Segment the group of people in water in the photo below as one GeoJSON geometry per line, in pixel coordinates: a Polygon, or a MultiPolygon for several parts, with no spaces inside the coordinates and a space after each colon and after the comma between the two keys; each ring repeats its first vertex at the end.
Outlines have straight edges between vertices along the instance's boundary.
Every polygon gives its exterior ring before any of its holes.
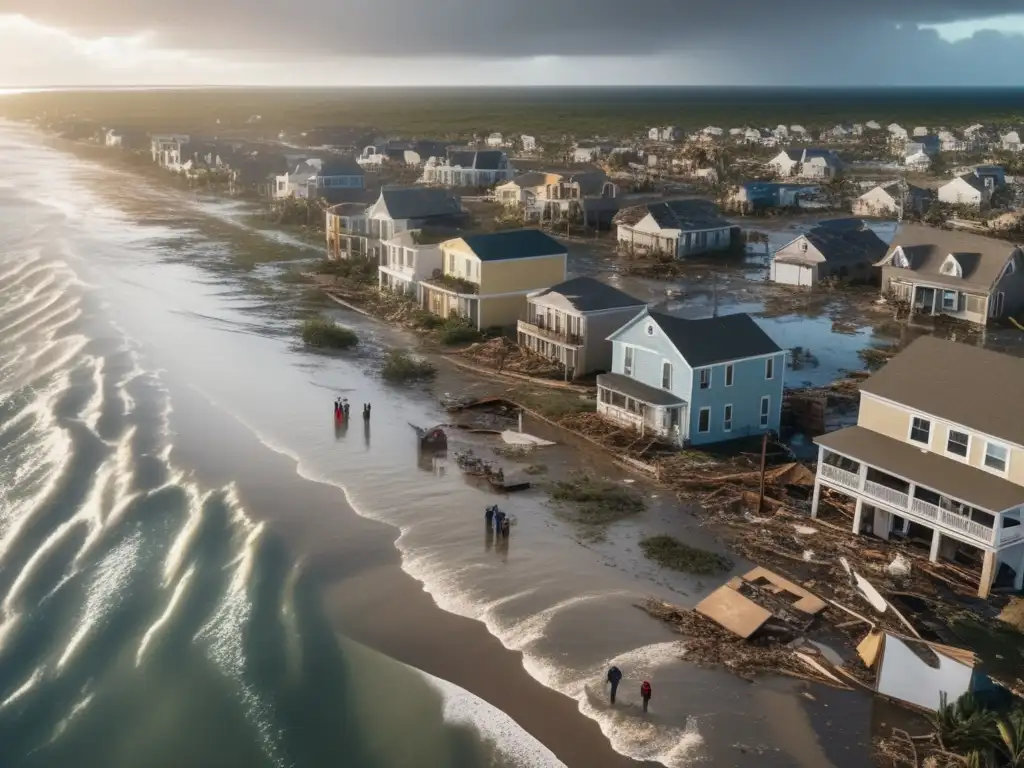
{"type": "MultiPolygon", "coordinates": [[[[617,689],[622,679],[623,675],[617,666],[612,666],[608,671],[606,680],[610,687],[610,701],[612,705],[615,705],[617,689]]],[[[642,681],[640,690],[643,710],[646,713],[648,709],[649,702],[652,695],[652,687],[649,681],[642,681]]]]}
{"type": "MultiPolygon", "coordinates": [[[[347,398],[336,398],[334,405],[334,414],[336,422],[348,422],[350,415],[350,405],[347,398]]],[[[362,415],[364,421],[369,421],[371,412],[371,403],[364,403],[362,415]]]]}
{"type": "Polygon", "coordinates": [[[486,508],[485,515],[485,524],[489,531],[493,527],[495,534],[507,539],[510,532],[510,521],[505,512],[501,511],[496,504],[486,508]]]}

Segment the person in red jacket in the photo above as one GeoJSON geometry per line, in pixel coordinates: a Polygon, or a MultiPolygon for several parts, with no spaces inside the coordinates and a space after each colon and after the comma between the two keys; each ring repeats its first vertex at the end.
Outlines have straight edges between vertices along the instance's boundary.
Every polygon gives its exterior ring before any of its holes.
{"type": "Polygon", "coordinates": [[[646,714],[648,710],[648,706],[652,693],[651,685],[648,681],[644,681],[641,686],[641,695],[643,706],[643,710],[646,714]]]}

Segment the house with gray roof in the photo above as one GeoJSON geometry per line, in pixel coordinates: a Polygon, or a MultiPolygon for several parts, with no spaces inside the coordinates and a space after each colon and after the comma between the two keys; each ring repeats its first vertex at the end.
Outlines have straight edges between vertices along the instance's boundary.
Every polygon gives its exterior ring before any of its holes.
{"type": "Polygon", "coordinates": [[[376,201],[368,206],[346,202],[329,208],[326,214],[326,229],[329,258],[347,258],[353,254],[369,256],[379,256],[383,253],[382,244],[402,232],[427,228],[459,230],[468,219],[458,198],[445,189],[416,187],[383,187],[376,201]]]}
{"type": "Polygon", "coordinates": [[[843,166],[838,154],[833,150],[825,148],[792,148],[783,150],[768,163],[780,177],[821,180],[828,180],[833,178],[841,172],[843,166]]]}
{"type": "Polygon", "coordinates": [[[618,209],[618,199],[621,190],[601,169],[590,170],[532,171],[519,175],[495,188],[495,197],[504,207],[521,209],[528,220],[549,220],[582,217],[584,224],[597,223],[602,220],[609,221],[618,209]]]}
{"type": "Polygon", "coordinates": [[[612,345],[608,337],[613,332],[624,325],[646,307],[645,302],[597,279],[580,276],[528,294],[525,316],[517,323],[517,338],[520,345],[562,364],[569,379],[596,372],[610,371],[612,362],[612,345]]]}
{"type": "Polygon", "coordinates": [[[820,448],[811,514],[818,516],[823,488],[854,501],[853,534],[916,541],[930,547],[930,561],[942,559],[977,563],[972,569],[978,581],[978,596],[987,597],[994,584],[1024,589],[1024,410],[1020,406],[1020,382],[1024,380],[1024,360],[974,346],[923,335],[860,385],[860,404],[857,425],[814,438],[820,448]]]}
{"type": "Polygon", "coordinates": [[[810,230],[780,248],[773,254],[769,276],[773,282],[804,287],[815,287],[824,279],[835,279],[862,283],[871,281],[877,272],[876,263],[887,253],[888,245],[860,219],[842,219],[831,221],[821,222],[810,230]]]}
{"type": "Polygon", "coordinates": [[[654,252],[670,254],[678,258],[730,250],[737,235],[736,228],[719,214],[717,206],[709,200],[699,199],[689,199],[653,203],[624,209],[614,217],[613,222],[617,227],[617,238],[620,248],[629,252],[654,252]]]}
{"type": "Polygon", "coordinates": [[[994,320],[1014,316],[1024,310],[1024,254],[1021,247],[1006,241],[958,231],[950,231],[918,225],[904,224],[891,244],[887,253],[877,264],[881,267],[882,294],[892,300],[906,303],[915,315],[935,316],[940,314],[984,326],[994,320]]]}
{"type": "Polygon", "coordinates": [[[745,312],[691,321],[646,309],[608,337],[613,346],[611,372],[597,376],[598,401],[597,410],[602,417],[678,446],[710,444],[779,430],[786,354],[745,312]]]}
{"type": "Polygon", "coordinates": [[[511,165],[505,152],[497,149],[481,150],[453,148],[444,157],[431,157],[425,162],[421,183],[449,187],[478,188],[486,188],[513,178],[516,172],[511,165]]]}
{"type": "Polygon", "coordinates": [[[962,205],[977,208],[984,208],[989,204],[997,186],[997,177],[976,172],[971,172],[959,176],[938,188],[937,195],[939,201],[952,205],[962,205]]]}

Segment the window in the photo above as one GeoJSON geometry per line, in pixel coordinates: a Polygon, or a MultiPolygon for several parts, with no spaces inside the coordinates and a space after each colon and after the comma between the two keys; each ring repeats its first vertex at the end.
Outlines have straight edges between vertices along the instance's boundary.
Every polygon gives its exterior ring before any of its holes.
{"type": "Polygon", "coordinates": [[[957,430],[949,429],[946,449],[948,453],[967,458],[969,447],[970,438],[968,434],[957,430]]]}
{"type": "Polygon", "coordinates": [[[728,364],[725,369],[725,386],[729,387],[733,386],[734,368],[732,364],[728,364]]]}
{"type": "Polygon", "coordinates": [[[724,406],[723,427],[723,431],[728,432],[732,431],[733,411],[733,406],[729,404],[724,406]]]}
{"type": "Polygon", "coordinates": [[[624,350],[624,366],[623,371],[625,376],[631,376],[633,371],[634,363],[634,348],[626,346],[624,350]]]}
{"type": "Polygon", "coordinates": [[[765,369],[765,374],[766,380],[772,380],[774,377],[774,358],[769,358],[764,362],[766,362],[765,369]]]}
{"type": "Polygon", "coordinates": [[[990,441],[986,443],[986,448],[984,460],[985,467],[1001,472],[1006,472],[1009,452],[1007,446],[990,441]]]}
{"type": "Polygon", "coordinates": [[[710,424],[711,408],[709,407],[700,408],[698,422],[698,433],[708,433],[710,430],[710,424]]]}
{"type": "Polygon", "coordinates": [[[1006,266],[1002,275],[1004,277],[1014,274],[1015,270],[1015,262],[1013,257],[1011,257],[1006,266]]]}
{"type": "Polygon", "coordinates": [[[662,388],[666,390],[671,390],[672,386],[672,365],[668,362],[663,362],[662,379],[662,388]]]}
{"type": "Polygon", "coordinates": [[[930,421],[919,417],[913,417],[911,425],[910,440],[921,443],[926,445],[930,445],[930,421]]]}
{"type": "Polygon", "coordinates": [[[701,389],[709,389],[711,385],[711,369],[708,368],[700,370],[699,387],[701,389]]]}
{"type": "Polygon", "coordinates": [[[770,396],[765,396],[761,398],[760,415],[760,427],[766,427],[769,425],[770,409],[770,396]]]}
{"type": "Polygon", "coordinates": [[[959,292],[946,290],[942,294],[942,309],[946,311],[958,311],[959,307],[959,292]]]}

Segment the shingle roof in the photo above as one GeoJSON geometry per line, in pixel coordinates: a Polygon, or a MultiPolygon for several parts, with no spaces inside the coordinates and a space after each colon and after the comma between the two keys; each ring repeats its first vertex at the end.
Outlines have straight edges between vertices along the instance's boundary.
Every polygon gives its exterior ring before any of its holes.
{"type": "Polygon", "coordinates": [[[352,157],[348,156],[334,156],[323,159],[318,176],[364,176],[364,171],[352,157]]]}
{"type": "Polygon", "coordinates": [[[630,307],[643,307],[646,303],[612,286],[591,277],[581,276],[562,282],[540,292],[530,298],[540,298],[549,294],[557,294],[563,296],[573,307],[582,312],[598,311],[630,307]]]}
{"type": "Polygon", "coordinates": [[[989,291],[1000,277],[1011,254],[1016,247],[1013,243],[964,232],[944,230],[920,225],[904,224],[891,244],[886,259],[890,257],[897,247],[901,247],[910,264],[909,271],[929,276],[930,281],[959,287],[972,286],[989,291]],[[941,268],[948,255],[953,255],[960,264],[963,276],[959,278],[941,274],[941,268]]]}
{"type": "Polygon", "coordinates": [[[816,443],[862,462],[873,464],[939,492],[995,512],[1013,507],[1024,501],[1024,487],[934,452],[921,450],[914,445],[891,438],[863,427],[854,426],[814,438],[816,443]]]}
{"type": "Polygon", "coordinates": [[[658,325],[691,367],[700,367],[733,360],[737,360],[780,352],[780,348],[755,322],[748,313],[740,313],[698,320],[690,320],[650,311],[650,316],[658,325]]]}
{"type": "Polygon", "coordinates": [[[520,175],[514,178],[511,183],[514,183],[521,188],[530,188],[539,186],[545,183],[547,176],[546,172],[536,171],[532,171],[520,175]]]}
{"type": "Polygon", "coordinates": [[[991,351],[979,347],[926,336],[917,339],[861,385],[861,390],[950,421],[1024,446],[1024,410],[1021,399],[1021,384],[1024,380],[1024,359],[991,351]]]}
{"type": "Polygon", "coordinates": [[[615,222],[627,225],[636,224],[649,213],[661,229],[677,229],[683,231],[689,231],[731,227],[730,222],[720,216],[717,207],[712,201],[701,199],[690,199],[653,203],[624,210],[615,218],[615,222]]]}
{"type": "Polygon", "coordinates": [[[612,390],[652,405],[659,405],[668,406],[680,404],[686,401],[666,390],[654,388],[624,374],[607,373],[596,376],[596,382],[598,387],[612,390]]]}
{"type": "Polygon", "coordinates": [[[380,193],[391,219],[416,219],[459,215],[462,211],[460,203],[444,189],[426,188],[384,188],[380,193]]]}
{"type": "Polygon", "coordinates": [[[500,150],[483,150],[479,151],[469,150],[453,150],[448,153],[448,164],[453,167],[458,166],[465,169],[490,170],[499,170],[506,153],[500,150]]]}
{"type": "Polygon", "coordinates": [[[568,249],[538,229],[519,229],[486,234],[470,235],[462,238],[465,243],[481,261],[496,261],[566,254],[568,249]]]}
{"type": "Polygon", "coordinates": [[[828,263],[858,263],[864,261],[874,264],[886,254],[889,246],[874,232],[857,219],[842,219],[821,223],[806,233],[805,237],[824,257],[828,263]]]}
{"type": "Polygon", "coordinates": [[[985,183],[985,179],[979,176],[975,173],[968,173],[960,176],[958,178],[980,192],[984,191],[986,187],[985,183]]]}

